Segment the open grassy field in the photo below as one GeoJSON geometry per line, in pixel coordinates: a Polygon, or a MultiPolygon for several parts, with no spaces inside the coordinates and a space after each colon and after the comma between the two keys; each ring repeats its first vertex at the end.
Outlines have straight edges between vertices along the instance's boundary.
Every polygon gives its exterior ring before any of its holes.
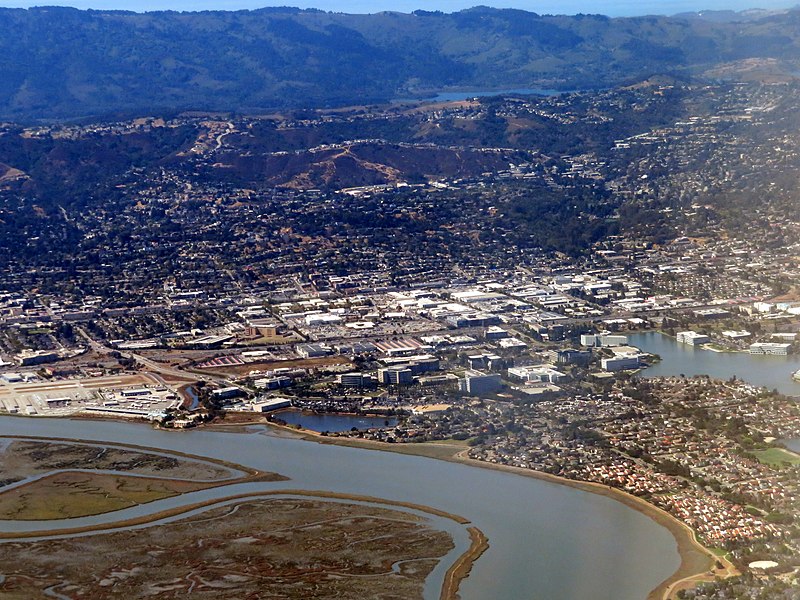
{"type": "Polygon", "coordinates": [[[787,463],[791,465],[800,465],[800,456],[789,451],[779,448],[770,448],[765,450],[755,451],[754,453],[756,457],[761,463],[776,466],[782,466],[787,463]]]}

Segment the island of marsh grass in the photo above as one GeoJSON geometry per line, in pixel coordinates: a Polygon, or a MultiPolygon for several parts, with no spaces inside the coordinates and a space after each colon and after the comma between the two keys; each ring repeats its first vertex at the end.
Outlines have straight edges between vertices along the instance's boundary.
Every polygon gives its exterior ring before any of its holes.
{"type": "Polygon", "coordinates": [[[149,452],[145,449],[118,447],[101,443],[84,443],[76,441],[54,441],[23,439],[0,438],[0,442],[8,441],[0,453],[0,480],[17,480],[31,476],[58,470],[84,469],[111,470],[140,475],[166,477],[177,479],[223,480],[234,475],[230,467],[199,457],[182,456],[165,452],[149,452]]]}
{"type": "Polygon", "coordinates": [[[9,566],[0,585],[2,598],[45,598],[48,590],[67,585],[72,598],[172,598],[188,596],[212,600],[239,600],[243,598],[280,598],[304,600],[311,598],[422,598],[425,579],[454,545],[450,535],[425,518],[398,508],[326,501],[322,498],[244,498],[232,504],[211,507],[206,511],[173,522],[136,530],[124,530],[83,537],[0,544],[0,561],[9,566]]]}
{"type": "Polygon", "coordinates": [[[66,440],[5,439],[0,439],[0,474],[0,520],[48,520],[67,519],[107,513],[198,490],[248,481],[282,481],[288,478],[275,473],[262,472],[239,465],[199,456],[164,451],[152,452],[137,446],[117,446],[103,443],[66,440]],[[8,485],[30,479],[17,486],[8,485]]]}
{"type": "Polygon", "coordinates": [[[109,474],[74,472],[65,472],[51,475],[0,493],[0,519],[11,520],[49,520],[74,518],[107,513],[209,487],[209,483],[170,480],[109,474]]]}

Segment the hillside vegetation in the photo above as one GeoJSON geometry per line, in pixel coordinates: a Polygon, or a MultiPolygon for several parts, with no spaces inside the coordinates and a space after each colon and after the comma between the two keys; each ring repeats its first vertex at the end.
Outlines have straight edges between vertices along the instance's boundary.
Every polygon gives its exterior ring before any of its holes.
{"type": "Polygon", "coordinates": [[[571,89],[605,88],[658,73],[713,73],[715,77],[733,78],[756,67],[778,76],[795,72],[800,48],[800,12],[794,11],[754,18],[707,20],[689,16],[612,19],[600,16],[542,16],[524,11],[476,8],[452,14],[435,13],[350,15],[284,8],[251,11],[182,13],[173,12],[137,13],[46,7],[27,9],[0,9],[0,117],[11,120],[52,119],[193,109],[249,112],[273,109],[373,103],[449,89],[486,89],[512,87],[571,89]]]}

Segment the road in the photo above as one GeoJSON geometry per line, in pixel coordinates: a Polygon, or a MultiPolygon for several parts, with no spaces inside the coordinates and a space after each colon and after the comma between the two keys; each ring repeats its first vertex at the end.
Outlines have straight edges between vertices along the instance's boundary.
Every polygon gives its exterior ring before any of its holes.
{"type": "Polygon", "coordinates": [[[135,361],[146,368],[159,378],[163,385],[167,385],[162,376],[167,376],[184,379],[190,381],[209,380],[227,386],[231,384],[225,377],[209,374],[204,374],[203,376],[174,367],[165,365],[136,353],[129,351],[121,351],[105,345],[95,340],[81,327],[76,327],[77,332],[86,339],[94,351],[102,353],[107,353],[118,352],[124,357],[135,361]]]}

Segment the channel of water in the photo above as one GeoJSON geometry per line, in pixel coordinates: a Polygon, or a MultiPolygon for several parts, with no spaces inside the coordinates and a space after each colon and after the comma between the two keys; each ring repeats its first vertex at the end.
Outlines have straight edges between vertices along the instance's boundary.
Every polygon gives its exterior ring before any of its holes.
{"type": "MultiPolygon", "coordinates": [[[[425,505],[468,518],[488,536],[490,547],[460,587],[463,600],[534,598],[566,600],[640,600],[678,568],[679,560],[673,535],[645,515],[608,497],[549,482],[499,471],[414,456],[322,444],[291,438],[258,427],[247,433],[228,433],[198,430],[177,433],[155,430],[145,425],[107,421],[0,417],[0,435],[18,435],[119,442],[206,456],[288,476],[292,481],[237,484],[195,492],[104,515],[53,522],[0,521],[0,532],[31,532],[108,523],[241,493],[295,489],[336,492],[425,505]]],[[[426,598],[436,584],[428,582],[426,598]]]]}

